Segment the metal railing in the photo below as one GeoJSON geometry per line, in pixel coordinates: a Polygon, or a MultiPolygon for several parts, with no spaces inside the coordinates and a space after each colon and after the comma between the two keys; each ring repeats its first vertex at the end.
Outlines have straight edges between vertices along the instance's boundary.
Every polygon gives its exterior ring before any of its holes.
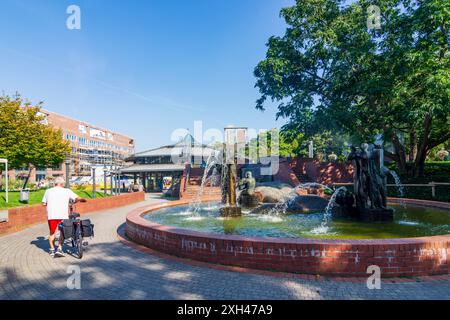
{"type": "MultiPolygon", "coordinates": [[[[436,198],[436,187],[443,186],[450,186],[450,183],[435,182],[431,182],[427,184],[402,184],[402,186],[406,188],[411,187],[424,187],[431,188],[432,198],[436,198]]],[[[333,183],[330,185],[335,186],[351,186],[354,184],[352,183],[333,183]]],[[[388,184],[385,186],[390,187],[397,187],[397,185],[395,184],[388,184]]]]}

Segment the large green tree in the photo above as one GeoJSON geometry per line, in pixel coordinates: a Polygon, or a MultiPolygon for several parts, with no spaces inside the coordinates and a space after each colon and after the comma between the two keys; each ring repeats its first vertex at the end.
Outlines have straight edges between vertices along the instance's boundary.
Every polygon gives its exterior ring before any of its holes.
{"type": "Polygon", "coordinates": [[[62,132],[45,124],[44,117],[40,112],[40,104],[37,106],[32,106],[28,103],[24,102],[20,96],[16,95],[15,97],[5,96],[0,96],[0,158],[7,158],[11,169],[20,169],[26,167],[30,170],[34,167],[50,167],[59,165],[71,151],[69,143],[62,138],[62,132]]]}
{"type": "Polygon", "coordinates": [[[350,4],[340,0],[298,0],[295,6],[283,9],[281,13],[288,26],[284,36],[269,38],[266,58],[255,68],[256,84],[262,96],[257,101],[257,108],[263,109],[267,99],[278,102],[278,117],[289,118],[284,130],[296,130],[310,136],[326,130],[346,132],[359,140],[373,141],[375,135],[382,134],[386,143],[386,151],[397,163],[399,169],[404,173],[408,171],[415,176],[423,175],[424,162],[430,150],[450,139],[450,0],[409,1],[405,0],[354,1],[350,4]],[[368,28],[368,7],[376,4],[380,9],[380,28],[368,28]]]}
{"type": "MultiPolygon", "coordinates": [[[[267,131],[259,133],[257,137],[250,140],[246,146],[246,155],[251,157],[268,156],[278,155],[282,157],[295,156],[301,156],[302,147],[305,142],[303,138],[303,134],[298,134],[294,136],[287,137],[286,133],[281,132],[281,134],[278,129],[274,128],[267,131]],[[273,140],[276,140],[276,146],[274,145],[273,140]]],[[[255,161],[258,159],[251,159],[255,161]]]]}

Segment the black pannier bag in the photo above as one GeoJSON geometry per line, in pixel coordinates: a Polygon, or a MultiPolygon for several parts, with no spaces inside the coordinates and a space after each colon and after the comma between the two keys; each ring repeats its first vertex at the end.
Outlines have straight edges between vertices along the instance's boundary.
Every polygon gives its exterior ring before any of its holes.
{"type": "Polygon", "coordinates": [[[69,220],[70,219],[64,219],[59,226],[61,234],[63,238],[64,239],[68,239],[73,237],[75,233],[75,229],[74,226],[73,221],[69,220]]]}
{"type": "Polygon", "coordinates": [[[89,219],[87,219],[81,221],[82,232],[82,236],[85,237],[93,237],[94,235],[94,226],[89,219]]]}

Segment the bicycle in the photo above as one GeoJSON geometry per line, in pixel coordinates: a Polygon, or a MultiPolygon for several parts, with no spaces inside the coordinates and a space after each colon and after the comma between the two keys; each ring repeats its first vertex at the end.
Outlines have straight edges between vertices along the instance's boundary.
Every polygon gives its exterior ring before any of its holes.
{"type": "MultiPolygon", "coordinates": [[[[63,226],[64,225],[60,224],[58,229],[60,233],[62,232],[63,237],[59,238],[63,241],[63,245],[66,241],[71,240],[72,248],[74,248],[76,251],[78,259],[82,259],[83,255],[83,247],[88,245],[88,242],[86,241],[83,242],[83,236],[84,238],[83,231],[82,221],[80,218],[80,214],[74,212],[74,206],[75,202],[70,202],[69,207],[69,220],[74,229],[71,237],[66,238],[64,237],[63,226]]],[[[80,202],[86,202],[83,198],[80,202]]]]}

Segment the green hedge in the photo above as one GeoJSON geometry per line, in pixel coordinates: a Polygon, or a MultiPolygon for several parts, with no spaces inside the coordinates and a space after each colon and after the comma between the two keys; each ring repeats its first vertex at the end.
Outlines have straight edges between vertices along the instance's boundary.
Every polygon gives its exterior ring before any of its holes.
{"type": "MultiPolygon", "coordinates": [[[[416,178],[406,175],[399,175],[403,182],[414,183],[426,183],[434,181],[435,182],[450,182],[450,161],[440,161],[438,162],[426,162],[424,170],[424,177],[420,178],[416,178]]],[[[397,172],[398,170],[395,163],[388,164],[388,168],[397,172]]],[[[391,178],[387,178],[391,180],[392,182],[391,178]]]]}
{"type": "MultiPolygon", "coordinates": [[[[405,197],[408,198],[439,201],[446,202],[450,202],[450,186],[440,186],[436,188],[436,197],[432,198],[432,191],[431,187],[405,187],[405,197]]],[[[398,197],[398,191],[396,187],[388,187],[388,196],[393,197],[398,197]]]]}
{"type": "MultiPolygon", "coordinates": [[[[424,177],[416,178],[406,175],[400,175],[400,178],[403,184],[427,184],[431,182],[441,182],[450,183],[450,161],[431,161],[425,163],[424,173],[424,177]]],[[[406,198],[411,198],[449,202],[450,202],[450,186],[438,186],[436,189],[436,197],[432,198],[432,191],[431,187],[405,187],[406,198]]],[[[388,187],[388,196],[397,196],[399,191],[394,187],[388,187]]],[[[389,165],[388,168],[397,172],[395,163],[389,165]]],[[[388,180],[389,185],[394,183],[393,178],[389,176],[388,180]]]]}

